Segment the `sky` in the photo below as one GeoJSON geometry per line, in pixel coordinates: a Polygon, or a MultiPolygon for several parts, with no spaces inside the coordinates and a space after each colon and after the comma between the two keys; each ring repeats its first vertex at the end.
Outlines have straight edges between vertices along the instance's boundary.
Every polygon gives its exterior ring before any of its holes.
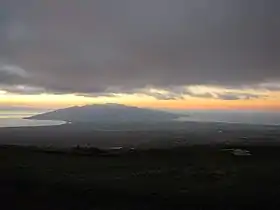
{"type": "Polygon", "coordinates": [[[0,0],[0,107],[15,107],[54,108],[95,103],[120,103],[142,107],[184,109],[249,109],[280,110],[280,2],[276,0],[78,0],[0,0]]]}

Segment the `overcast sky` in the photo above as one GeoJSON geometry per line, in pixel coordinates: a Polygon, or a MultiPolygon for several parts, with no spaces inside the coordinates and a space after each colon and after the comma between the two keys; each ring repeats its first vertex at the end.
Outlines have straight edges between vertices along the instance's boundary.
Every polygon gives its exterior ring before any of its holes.
{"type": "MultiPolygon", "coordinates": [[[[180,97],[183,86],[203,85],[239,89],[249,88],[253,89],[264,88],[274,91],[279,91],[280,71],[280,0],[78,0],[0,0],[0,89],[21,94],[34,94],[43,92],[58,93],[74,93],[88,95],[109,95],[113,93],[128,93],[141,92],[148,87],[168,90],[168,94],[152,93],[146,93],[155,97],[168,100],[180,97]]],[[[226,100],[249,99],[259,96],[251,94],[236,95],[224,93],[225,94],[213,96],[226,100]]],[[[197,94],[197,97],[214,97],[209,93],[197,94]]],[[[183,94],[195,94],[184,90],[183,94]]]]}

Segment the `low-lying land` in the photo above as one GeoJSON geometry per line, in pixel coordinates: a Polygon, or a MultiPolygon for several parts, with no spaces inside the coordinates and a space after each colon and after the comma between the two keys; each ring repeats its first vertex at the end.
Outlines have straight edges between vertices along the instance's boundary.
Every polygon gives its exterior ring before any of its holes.
{"type": "Polygon", "coordinates": [[[266,208],[277,207],[280,194],[280,159],[279,128],[274,126],[254,126],[219,124],[174,123],[167,125],[132,125],[122,126],[70,124],[52,127],[28,128],[12,128],[0,129],[1,144],[0,149],[0,193],[2,205],[9,209],[154,209],[158,208],[175,209],[207,209],[211,208],[238,209],[245,207],[266,208]],[[249,151],[250,155],[238,156],[228,149],[243,149],[249,151]]]}
{"type": "Polygon", "coordinates": [[[82,148],[58,149],[54,151],[46,148],[15,146],[0,146],[0,179],[1,185],[0,192],[3,205],[7,205],[12,209],[20,208],[37,209],[81,209],[152,209],[158,207],[172,209],[186,208],[201,209],[213,207],[220,207],[231,209],[242,207],[262,207],[278,205],[278,198],[280,194],[280,182],[279,178],[280,172],[280,146],[245,146],[231,145],[230,148],[242,148],[250,151],[251,156],[236,156],[224,149],[230,147],[223,145],[213,146],[192,146],[169,149],[155,149],[126,151],[112,155],[103,151],[99,154],[98,149],[90,148],[93,153],[84,153],[82,148]]]}
{"type": "Polygon", "coordinates": [[[188,122],[151,122],[149,123],[74,123],[57,126],[35,127],[0,128],[0,144],[31,145],[42,146],[71,147],[77,145],[89,145],[95,147],[118,147],[122,146],[142,148],[166,148],[198,144],[236,143],[245,144],[271,144],[275,145],[280,143],[280,126],[272,126],[236,124],[214,123],[188,122]]]}

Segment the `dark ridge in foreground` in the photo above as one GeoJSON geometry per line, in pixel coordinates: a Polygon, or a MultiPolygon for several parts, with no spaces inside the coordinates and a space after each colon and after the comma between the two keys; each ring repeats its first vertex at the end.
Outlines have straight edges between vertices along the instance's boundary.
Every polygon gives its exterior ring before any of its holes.
{"type": "Polygon", "coordinates": [[[116,154],[114,149],[104,149],[76,147],[65,149],[12,146],[0,146],[0,186],[1,205],[6,206],[10,209],[124,209],[206,209],[214,208],[225,209],[268,209],[279,208],[280,185],[279,174],[280,146],[245,146],[231,145],[226,147],[222,145],[213,145],[211,146],[198,146],[180,147],[171,149],[121,150],[116,154]],[[249,150],[252,156],[236,156],[224,148],[239,148],[249,150]]]}
{"type": "Polygon", "coordinates": [[[51,120],[61,120],[69,122],[137,122],[164,121],[168,121],[173,120],[179,117],[179,115],[162,111],[147,109],[116,104],[104,104],[100,105],[94,105],[78,106],[62,109],[57,110],[50,112],[33,116],[26,119],[51,120]]]}

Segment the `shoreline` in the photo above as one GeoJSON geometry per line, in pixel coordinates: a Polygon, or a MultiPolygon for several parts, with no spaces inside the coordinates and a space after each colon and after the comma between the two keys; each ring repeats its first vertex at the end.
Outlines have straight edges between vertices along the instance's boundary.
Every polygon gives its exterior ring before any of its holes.
{"type": "MultiPolygon", "coordinates": [[[[0,125],[0,129],[5,128],[18,128],[23,127],[21,128],[28,127],[47,127],[51,126],[70,125],[82,124],[87,125],[85,124],[92,125],[101,125],[105,124],[112,125],[116,125],[137,124],[145,124],[145,122],[136,122],[138,121],[132,122],[105,122],[107,121],[101,122],[80,122],[70,121],[56,120],[52,120],[36,119],[28,117],[23,117],[25,118],[0,118],[0,120],[4,121],[7,120],[9,121],[14,120],[22,120],[28,122],[43,122],[48,123],[46,124],[40,125],[29,125],[1,126],[1,123],[0,125]],[[48,124],[49,123],[55,123],[53,124],[48,124]]],[[[210,120],[205,121],[197,119],[192,120],[190,119],[182,120],[181,121],[180,118],[168,121],[156,122],[147,122],[147,124],[164,124],[168,123],[172,124],[174,123],[191,124],[212,125],[223,125],[244,126],[257,126],[262,127],[260,126],[269,127],[267,126],[274,127],[280,127],[280,123],[254,123],[238,122],[214,121],[208,121],[210,120]]],[[[137,129],[123,130],[124,129],[116,130],[111,130],[101,129],[97,128],[96,131],[118,132],[125,131],[129,132],[134,131],[138,131],[137,129]]]]}
{"type": "Polygon", "coordinates": [[[280,131],[279,126],[246,125],[236,124],[214,123],[188,122],[172,122],[174,123],[148,124],[114,124],[110,125],[106,124],[86,123],[66,123],[59,125],[17,127],[0,127],[0,144],[33,145],[38,146],[51,145],[61,147],[67,147],[79,144],[85,145],[86,144],[96,147],[121,147],[126,146],[146,148],[164,148],[191,145],[210,145],[222,143],[226,144],[230,143],[257,144],[265,143],[271,145],[275,145],[280,143],[280,131]]]}
{"type": "Polygon", "coordinates": [[[0,121],[0,128],[6,128],[29,127],[38,127],[55,126],[67,124],[68,123],[64,121],[54,120],[39,120],[23,118],[1,118],[0,121]],[[5,120],[7,124],[5,126],[5,120]],[[13,125],[14,124],[16,125],[13,125]]]}

